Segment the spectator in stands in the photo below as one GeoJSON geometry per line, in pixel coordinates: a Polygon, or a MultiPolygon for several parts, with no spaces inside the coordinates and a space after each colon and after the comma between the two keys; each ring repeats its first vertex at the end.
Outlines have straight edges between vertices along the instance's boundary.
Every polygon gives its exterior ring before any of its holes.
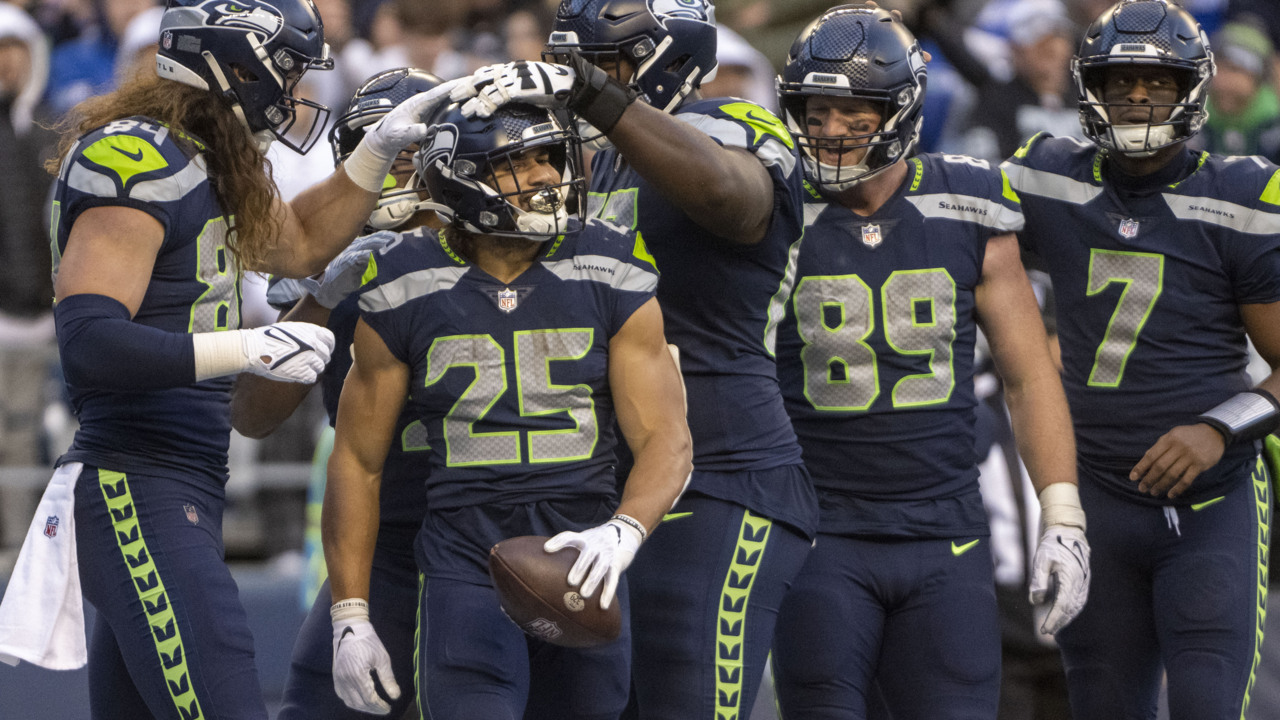
{"type": "MultiPolygon", "coordinates": [[[[4,201],[0,203],[0,351],[0,449],[0,465],[33,465],[43,461],[39,439],[49,352],[53,341],[51,272],[43,204],[52,179],[42,168],[44,160],[53,154],[57,135],[40,124],[50,120],[47,108],[40,102],[48,77],[49,48],[45,36],[31,16],[12,4],[0,4],[0,176],[5,179],[4,201]]],[[[7,505],[18,506],[11,496],[2,501],[7,505]]]]}
{"type": "Polygon", "coordinates": [[[703,82],[701,90],[704,97],[741,97],[777,114],[777,97],[774,85],[775,73],[767,57],[748,43],[743,37],[725,25],[717,25],[717,69],[714,77],[703,82]]]}
{"type": "Polygon", "coordinates": [[[1070,63],[1076,30],[1060,0],[1023,0],[1009,5],[1003,18],[1007,36],[1011,78],[1002,81],[991,75],[978,87],[976,100],[970,112],[967,130],[963,134],[963,152],[981,158],[997,161],[1010,155],[1027,139],[1042,130],[1058,136],[1069,135],[1080,136],[1078,113],[1071,84],[1070,63]]]}
{"type": "Polygon", "coordinates": [[[106,93],[116,86],[115,66],[118,42],[123,36],[130,21],[139,13],[156,4],[155,0],[94,0],[95,18],[77,38],[57,44],[52,51],[47,99],[55,113],[64,113],[77,103],[91,96],[106,93]]]}
{"type": "Polygon", "coordinates": [[[1210,40],[1218,70],[1209,88],[1208,118],[1202,133],[1204,148],[1210,152],[1231,155],[1261,155],[1274,162],[1280,161],[1280,100],[1270,82],[1274,50],[1271,42],[1261,28],[1246,22],[1236,21],[1223,26],[1210,40]]]}
{"type": "Polygon", "coordinates": [[[160,32],[160,24],[164,9],[158,5],[148,8],[137,15],[129,22],[117,46],[115,65],[116,83],[123,82],[130,74],[136,72],[155,73],[155,58],[160,32]]]}

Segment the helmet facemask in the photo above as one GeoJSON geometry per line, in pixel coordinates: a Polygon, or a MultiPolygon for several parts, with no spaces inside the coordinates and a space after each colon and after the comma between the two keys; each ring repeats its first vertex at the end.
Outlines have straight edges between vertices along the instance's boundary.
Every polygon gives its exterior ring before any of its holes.
{"type": "Polygon", "coordinates": [[[523,238],[541,243],[574,230],[581,221],[580,203],[585,194],[585,182],[581,172],[581,145],[576,133],[545,111],[516,105],[500,109],[490,121],[455,117],[455,105],[445,114],[452,122],[433,124],[414,160],[415,169],[438,204],[430,206],[457,227],[474,234],[523,238]],[[532,173],[537,173],[538,183],[528,184],[532,173]],[[538,166],[549,165],[550,173],[538,166]]]}
{"type": "Polygon", "coordinates": [[[1216,70],[1206,34],[1190,13],[1164,0],[1131,0],[1114,5],[1091,24],[1072,63],[1083,134],[1102,148],[1136,158],[1149,157],[1157,151],[1190,139],[1202,128],[1208,117],[1205,107],[1208,86],[1216,70]],[[1149,83],[1155,69],[1171,74],[1177,83],[1177,92],[1170,102],[1130,102],[1119,89],[1111,99],[1104,96],[1105,83],[1117,72],[1128,71],[1149,83]],[[1130,112],[1135,105],[1151,105],[1145,113],[1130,112]]]}
{"type": "Polygon", "coordinates": [[[1199,131],[1208,117],[1204,100],[1212,73],[1211,64],[1192,65],[1160,60],[1123,59],[1111,62],[1076,58],[1073,62],[1073,72],[1077,78],[1081,119],[1086,135],[1102,147],[1136,158],[1149,157],[1160,149],[1185,141],[1199,131]],[[1178,87],[1174,102],[1141,102],[1145,117],[1136,122],[1113,117],[1118,114],[1133,115],[1134,103],[1118,100],[1108,103],[1104,95],[1104,88],[1109,74],[1123,69],[1144,67],[1165,69],[1174,74],[1178,87]]]}
{"type": "MultiPolygon", "coordinates": [[[[921,121],[920,115],[904,112],[913,105],[910,90],[904,88],[892,103],[881,93],[865,93],[828,95],[802,92],[783,94],[784,106],[790,131],[800,150],[807,177],[819,190],[830,193],[842,192],[880,173],[911,152],[921,121]],[[850,98],[874,107],[880,118],[874,130],[852,133],[836,137],[829,137],[821,133],[822,123],[812,115],[810,102],[815,101],[821,105],[831,102],[836,98],[850,98]],[[911,145],[903,147],[903,123],[914,121],[914,125],[905,129],[911,138],[911,145]],[[851,153],[865,149],[856,163],[850,162],[851,153]]],[[[847,108],[846,102],[835,100],[834,105],[847,108]]]]}
{"type": "Polygon", "coordinates": [[[810,24],[792,44],[785,67],[777,82],[780,105],[789,129],[799,146],[808,181],[823,193],[843,192],[901,161],[913,151],[920,132],[927,76],[923,54],[914,36],[887,11],[860,5],[837,6],[810,24]],[[841,137],[823,137],[821,123],[810,126],[813,102],[844,114],[877,107],[881,121],[876,128],[862,118],[841,137]],[[850,163],[849,151],[864,153],[857,163],[850,163]]]}

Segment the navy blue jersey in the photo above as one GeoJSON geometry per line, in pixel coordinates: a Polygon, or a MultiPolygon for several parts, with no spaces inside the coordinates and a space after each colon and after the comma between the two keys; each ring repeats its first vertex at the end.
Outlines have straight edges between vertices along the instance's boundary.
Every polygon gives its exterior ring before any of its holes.
{"type": "Polygon", "coordinates": [[[607,223],[592,220],[579,232],[556,239],[518,279],[504,284],[456,255],[443,233],[416,231],[373,256],[360,297],[361,316],[381,337],[394,357],[411,367],[410,402],[418,407],[431,451],[428,502],[433,510],[488,504],[506,504],[613,496],[614,412],[608,382],[608,343],[632,314],[653,296],[658,277],[634,235],[607,223]]]}
{"type": "Polygon", "coordinates": [[[767,235],[758,246],[735,246],[702,228],[640,176],[613,150],[598,153],[593,161],[589,214],[638,230],[663,276],[658,291],[668,340],[680,348],[682,369],[688,395],[688,421],[692,435],[695,467],[701,470],[726,471],[767,469],[800,462],[800,452],[784,408],[777,383],[773,349],[765,331],[769,300],[778,288],[786,262],[786,249],[800,233],[802,195],[801,174],[791,137],[783,125],[767,111],[751,103],[725,98],[684,103],[676,112],[676,117],[700,129],[721,145],[748,149],[760,159],[774,183],[774,212],[767,235]]]}
{"type": "MultiPolygon", "coordinates": [[[[200,333],[240,328],[240,271],[226,245],[227,223],[209,178],[200,141],[143,116],[111,122],[80,137],[63,162],[52,199],[53,254],[55,275],[72,226],[84,210],[107,205],[133,208],[153,216],[164,228],[164,239],[155,260],[150,282],[133,322],[174,333],[200,333]]],[[[126,392],[70,387],[71,402],[80,423],[72,448],[62,459],[127,471],[175,469],[201,474],[220,484],[225,483],[227,449],[230,435],[229,392],[233,377],[221,377],[181,387],[141,392],[126,392]]]]}
{"type": "Polygon", "coordinates": [[[989,237],[1021,229],[1022,218],[1016,196],[1004,186],[1001,174],[982,161],[962,156],[926,154],[911,159],[902,187],[871,216],[863,217],[815,195],[806,205],[804,234],[792,247],[786,277],[776,300],[778,375],[809,472],[822,495],[822,533],[951,534],[985,528],[980,501],[968,513],[943,503],[933,506],[938,517],[921,517],[910,503],[976,495],[975,400],[972,380],[977,329],[974,292],[980,281],[989,237]]]}
{"type": "MultiPolygon", "coordinates": [[[[1137,180],[1114,172],[1095,145],[1041,135],[1034,138],[1004,164],[1010,180],[1022,199],[1027,222],[1021,242],[1044,261],[1054,284],[1066,390],[1075,427],[1080,460],[1123,491],[1151,502],[1167,502],[1141,494],[1126,475],[1156,440],[1172,427],[1195,422],[1197,415],[1252,385],[1246,374],[1246,338],[1238,305],[1280,301],[1280,177],[1275,166],[1258,158],[1197,155],[1185,151],[1158,174],[1137,180]]],[[[1250,443],[1229,447],[1220,464],[1202,474],[1177,503],[1192,503],[1223,492],[1231,470],[1248,461],[1255,451],[1250,443]]]]}

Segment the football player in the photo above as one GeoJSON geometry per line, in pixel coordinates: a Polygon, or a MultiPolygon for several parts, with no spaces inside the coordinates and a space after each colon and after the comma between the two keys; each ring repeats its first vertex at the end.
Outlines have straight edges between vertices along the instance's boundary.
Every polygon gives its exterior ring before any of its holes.
{"type": "Polygon", "coordinates": [[[1270,515],[1268,471],[1260,459],[1258,440],[1276,428],[1280,377],[1274,372],[1253,388],[1245,372],[1247,337],[1273,369],[1280,363],[1280,177],[1275,166],[1257,157],[1218,157],[1190,151],[1185,144],[1204,124],[1206,89],[1215,73],[1213,57],[1203,32],[1189,12],[1162,0],[1118,2],[1099,16],[1088,30],[1072,63],[1084,132],[1091,142],[1037,135],[1004,164],[1004,169],[1022,201],[1027,224],[1020,239],[1045,265],[1054,283],[1065,385],[1079,446],[1080,495],[1088,518],[1094,583],[1084,612],[1056,636],[1063,653],[1073,716],[1143,718],[1154,716],[1162,677],[1166,677],[1171,718],[1243,718],[1262,640],[1270,515]]]}
{"type": "MultiPolygon", "coordinates": [[[[351,343],[359,311],[355,294],[372,252],[418,226],[440,227],[439,219],[432,210],[411,163],[416,143],[399,152],[363,235],[332,261],[321,276],[299,280],[272,277],[267,299],[282,312],[282,320],[307,322],[326,327],[336,336],[333,358],[320,377],[324,405],[330,424],[317,447],[332,448],[332,429],[343,382],[351,365],[351,343]]],[[[370,621],[385,641],[393,675],[412,677],[418,586],[413,542],[425,514],[425,440],[415,407],[408,405],[397,422],[397,438],[389,450],[380,491],[380,519],[370,582],[370,621]]],[[[295,642],[279,720],[322,718],[358,720],[363,715],[347,707],[335,692],[332,674],[333,646],[329,611],[332,601],[329,585],[321,571],[305,600],[311,607],[295,642]]],[[[353,152],[369,129],[403,101],[441,85],[440,78],[419,69],[401,68],[379,72],[361,84],[328,135],[337,166],[353,152]]],[[[242,375],[232,389],[232,426],[247,437],[265,437],[294,412],[313,386],[242,375]]],[[[308,488],[308,548],[314,547],[315,562],[323,572],[319,522],[328,452],[316,452],[319,481],[308,488]]],[[[406,692],[388,705],[387,713],[398,718],[411,706],[413,698],[406,692]]]]}
{"type": "MultiPolygon", "coordinates": [[[[329,330],[302,322],[240,330],[239,278],[244,269],[298,277],[319,271],[357,235],[374,206],[396,152],[426,132],[416,115],[437,96],[419,96],[388,115],[334,174],[285,204],[264,171],[264,148],[274,139],[302,152],[314,141],[328,109],[292,95],[305,71],[332,68],[320,18],[311,0],[210,0],[169,6],[162,16],[155,75],[135,75],[113,92],[78,105],[74,127],[64,141],[51,209],[59,356],[80,425],[73,446],[61,459],[45,498],[65,524],[56,536],[36,537],[47,525],[43,512],[32,540],[72,544],[57,564],[14,574],[29,581],[9,584],[0,627],[36,626],[62,609],[38,583],[62,578],[59,594],[77,607],[76,581],[98,612],[88,659],[92,717],[266,717],[247,620],[223,556],[221,531],[230,429],[228,406],[232,376],[244,372],[300,383],[314,383],[334,343],[329,330]],[[26,613],[20,626],[9,622],[20,608],[26,613]]],[[[70,649],[67,668],[85,663],[83,646],[70,649]]],[[[36,648],[27,660],[55,662],[36,648]]]]}
{"type": "Polygon", "coordinates": [[[688,490],[666,518],[647,549],[631,569],[634,641],[634,684],[639,718],[728,717],[750,713],[768,654],[777,607],[810,548],[817,522],[817,501],[778,388],[771,337],[765,332],[769,302],[782,277],[788,247],[801,232],[801,172],[790,133],[772,113],[738,98],[703,99],[697,88],[716,71],[715,11],[708,0],[562,0],[544,57],[554,63],[515,63],[483,70],[453,96],[469,98],[463,110],[481,114],[504,102],[516,100],[571,110],[584,120],[582,135],[600,149],[593,158],[588,213],[635,229],[644,239],[663,277],[657,288],[669,341],[680,348],[696,460],[688,490]]]}
{"type": "Polygon", "coordinates": [[[548,552],[571,546],[580,552],[568,579],[592,603],[629,605],[622,574],[651,529],[676,499],[692,466],[678,371],[668,354],[654,290],[658,279],[642,240],[628,229],[598,220],[578,222],[584,186],[578,135],[546,110],[516,103],[485,118],[466,119],[456,103],[439,111],[413,163],[447,227],[439,233],[418,229],[373,254],[360,295],[353,364],[342,391],[321,525],[331,581],[335,687],[347,705],[367,713],[387,710],[374,679],[388,698],[397,697],[403,677],[394,677],[377,632],[369,623],[369,566],[373,557],[382,469],[405,400],[419,408],[430,451],[426,517],[415,546],[420,575],[417,698],[424,716],[435,718],[616,718],[627,701],[630,653],[628,630],[615,642],[588,649],[564,648],[527,636],[502,614],[487,571],[488,550],[513,535],[546,535],[548,552]],[[636,459],[620,501],[616,498],[614,475],[615,418],[636,459]]]}
{"type": "Polygon", "coordinates": [[[974,351],[980,328],[1005,382],[1014,433],[1043,507],[1043,526],[1031,588],[1051,595],[1043,629],[1053,632],[1079,612],[1088,590],[1088,553],[1073,464],[1074,451],[1068,409],[1014,234],[1023,225],[1017,198],[986,161],[957,155],[912,154],[920,130],[927,74],[920,45],[898,19],[872,5],[834,7],[809,25],[794,42],[778,85],[784,117],[799,147],[809,190],[803,235],[791,247],[787,272],[774,304],[779,380],[822,507],[817,541],[779,611],[772,660],[781,715],[799,718],[865,718],[876,681],[894,718],[995,718],[998,701],[1001,647],[988,526],[979,488],[975,439],[974,351]]]}

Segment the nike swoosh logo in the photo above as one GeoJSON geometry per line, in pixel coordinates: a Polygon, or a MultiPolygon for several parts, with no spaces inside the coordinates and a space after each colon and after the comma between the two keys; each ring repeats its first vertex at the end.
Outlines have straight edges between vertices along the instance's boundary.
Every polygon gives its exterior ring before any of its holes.
{"type": "Polygon", "coordinates": [[[1191,509],[1196,512],[1218,503],[1224,500],[1226,496],[1221,496],[1209,500],[1191,505],[1191,509]]]}
{"type": "Polygon", "coordinates": [[[976,539],[962,545],[958,545],[955,541],[952,541],[951,546],[951,550],[954,556],[960,556],[980,543],[980,539],[976,539]]]}
{"type": "Polygon", "coordinates": [[[128,152],[117,146],[113,147],[118,152],[136,162],[142,161],[143,156],[143,151],[140,149],[133,153],[128,152]]]}
{"type": "Polygon", "coordinates": [[[314,350],[311,346],[289,333],[279,328],[269,328],[263,332],[266,335],[281,342],[287,342],[291,341],[297,346],[296,350],[280,358],[270,366],[271,370],[277,368],[296,356],[308,351],[314,350]]]}
{"type": "Polygon", "coordinates": [[[690,512],[681,512],[677,513],[671,513],[665,514],[662,520],[664,522],[675,520],[686,517],[690,516],[694,513],[690,512]]]}
{"type": "Polygon", "coordinates": [[[342,642],[346,636],[355,634],[351,627],[346,627],[340,635],[338,643],[335,649],[335,654],[339,651],[342,642]]]}

